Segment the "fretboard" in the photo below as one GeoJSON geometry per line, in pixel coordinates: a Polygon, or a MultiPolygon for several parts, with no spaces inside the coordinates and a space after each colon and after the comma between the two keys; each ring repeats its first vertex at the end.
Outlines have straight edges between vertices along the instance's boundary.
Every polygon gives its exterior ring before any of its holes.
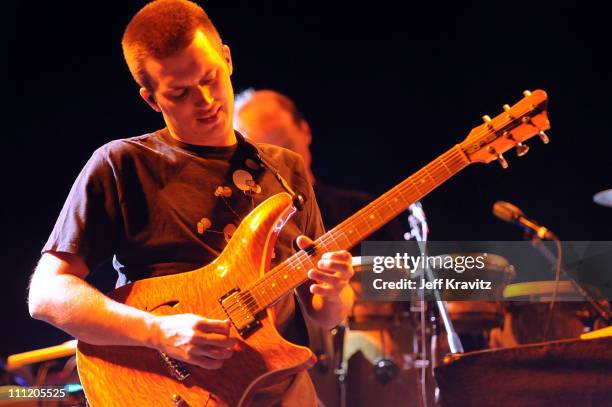
{"type": "Polygon", "coordinates": [[[256,302],[258,311],[264,310],[276,302],[287,293],[307,280],[307,271],[314,267],[321,255],[326,252],[349,249],[407,209],[409,205],[419,200],[467,166],[469,161],[460,146],[456,145],[420,170],[397,185],[344,221],[318,238],[308,251],[300,250],[270,271],[250,287],[245,290],[256,302]]]}

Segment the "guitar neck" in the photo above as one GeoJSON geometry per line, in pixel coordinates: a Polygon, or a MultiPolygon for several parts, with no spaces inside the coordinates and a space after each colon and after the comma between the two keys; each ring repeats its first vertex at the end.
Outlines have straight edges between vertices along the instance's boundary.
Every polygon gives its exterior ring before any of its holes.
{"type": "Polygon", "coordinates": [[[244,291],[256,301],[258,310],[262,311],[272,305],[289,292],[307,280],[307,271],[315,266],[321,255],[326,252],[349,249],[377,230],[405,210],[410,205],[425,196],[467,166],[470,162],[460,146],[456,145],[420,170],[397,185],[344,221],[318,238],[309,250],[301,250],[290,257],[270,271],[252,286],[244,291]]]}

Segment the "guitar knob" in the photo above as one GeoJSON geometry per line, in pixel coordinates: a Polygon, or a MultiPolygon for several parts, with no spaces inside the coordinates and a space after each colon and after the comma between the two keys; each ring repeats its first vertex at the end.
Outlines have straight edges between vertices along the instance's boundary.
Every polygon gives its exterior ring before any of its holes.
{"type": "Polygon", "coordinates": [[[181,396],[177,394],[173,394],[171,397],[172,403],[177,406],[182,407],[188,407],[189,405],[185,402],[181,396]]]}
{"type": "Polygon", "coordinates": [[[500,153],[497,157],[498,160],[500,164],[503,169],[507,169],[509,166],[507,161],[504,157],[503,154],[500,153]]]}
{"type": "Polygon", "coordinates": [[[544,131],[540,131],[539,134],[540,139],[541,139],[544,144],[548,144],[549,143],[549,139],[547,135],[544,131]]]}
{"type": "Polygon", "coordinates": [[[521,157],[525,155],[529,150],[529,146],[527,145],[525,145],[519,142],[516,147],[516,153],[518,157],[521,157]]]}

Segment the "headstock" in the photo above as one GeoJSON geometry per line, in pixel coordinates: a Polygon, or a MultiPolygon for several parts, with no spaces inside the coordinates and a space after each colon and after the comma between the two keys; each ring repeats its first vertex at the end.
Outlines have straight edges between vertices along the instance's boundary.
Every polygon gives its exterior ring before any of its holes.
{"type": "Polygon", "coordinates": [[[549,129],[550,125],[547,115],[548,96],[543,90],[536,90],[532,92],[528,91],[523,92],[524,98],[511,107],[507,105],[503,106],[504,112],[492,119],[488,115],[483,116],[483,124],[474,128],[460,146],[468,158],[470,162],[480,162],[487,163],[498,159],[503,168],[507,168],[508,164],[504,157],[503,153],[516,146],[517,156],[524,156],[530,148],[522,143],[537,134],[545,144],[549,141],[544,131],[549,129]]]}

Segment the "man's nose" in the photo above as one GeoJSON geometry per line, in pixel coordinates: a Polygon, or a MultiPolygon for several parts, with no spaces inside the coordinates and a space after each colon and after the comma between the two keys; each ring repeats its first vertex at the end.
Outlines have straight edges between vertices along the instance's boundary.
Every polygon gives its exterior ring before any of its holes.
{"type": "Polygon", "coordinates": [[[201,97],[199,101],[200,103],[198,104],[206,105],[210,105],[212,104],[214,100],[211,90],[209,86],[198,86],[199,93],[201,97]]]}

